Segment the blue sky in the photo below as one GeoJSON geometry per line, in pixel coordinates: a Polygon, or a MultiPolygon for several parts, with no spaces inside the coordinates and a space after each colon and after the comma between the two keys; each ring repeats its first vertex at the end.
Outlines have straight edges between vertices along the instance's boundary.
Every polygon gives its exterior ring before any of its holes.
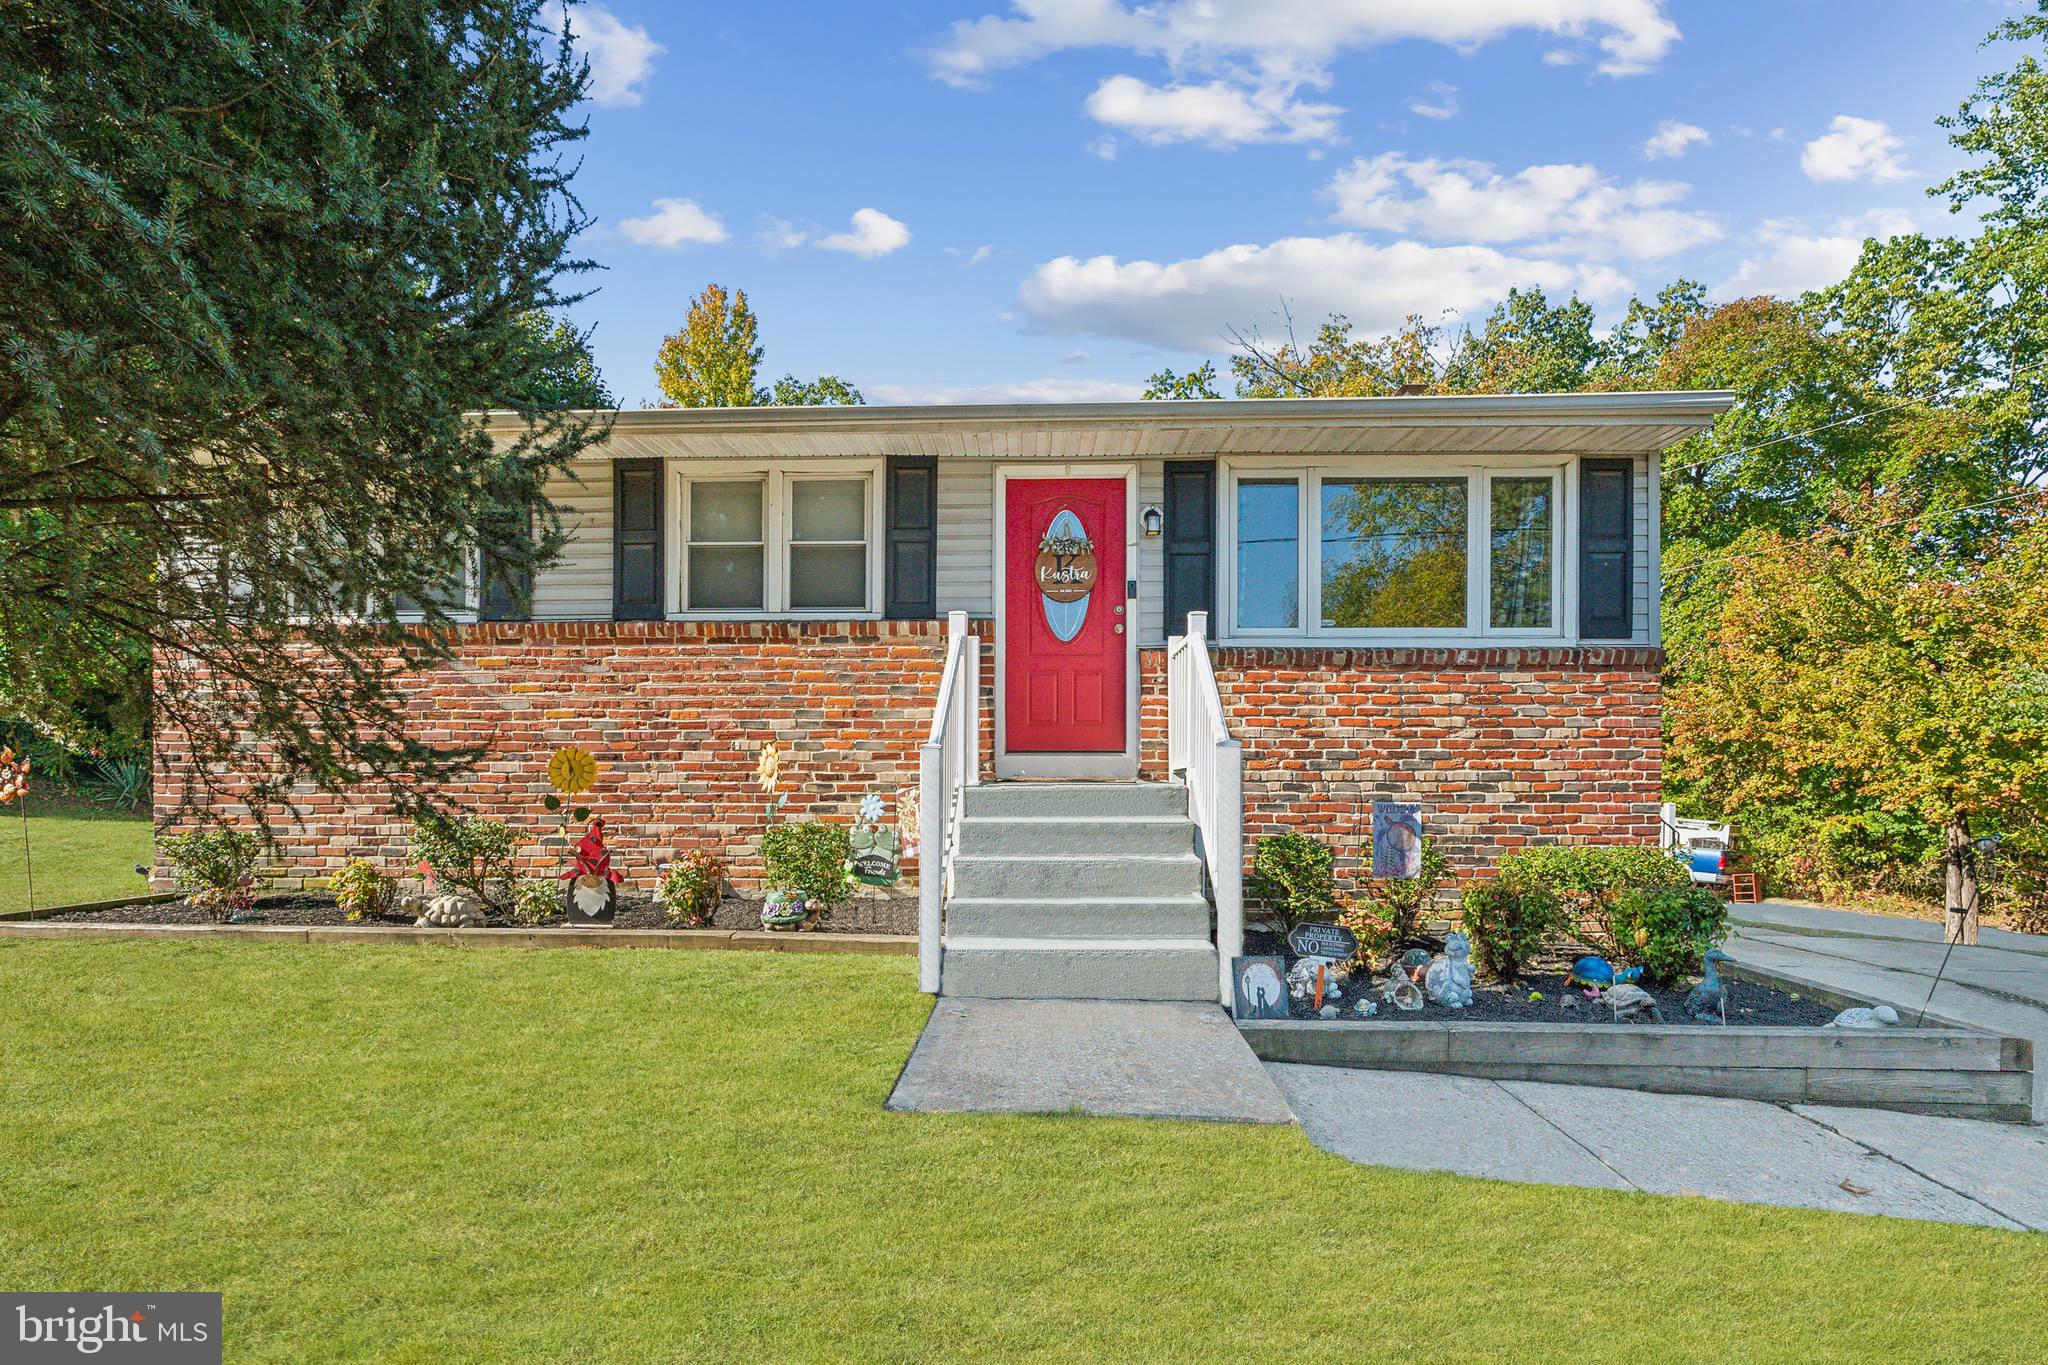
{"type": "Polygon", "coordinates": [[[761,315],[767,374],[838,372],[879,402],[1133,398],[1150,372],[1225,357],[1230,327],[1278,328],[1283,299],[1303,329],[1333,310],[1380,331],[1414,310],[1432,318],[1471,315],[1516,283],[1582,293],[1607,317],[1683,273],[1724,297],[1810,288],[1839,277],[1863,236],[1954,223],[1923,191],[1959,163],[1936,124],[2005,53],[1977,49],[1987,30],[2019,6],[1994,0],[1381,0],[958,0],[951,4],[675,5],[612,0],[572,11],[596,78],[578,190],[598,221],[582,247],[605,267],[575,318],[594,327],[598,362],[623,405],[655,399],[654,351],[706,281],[745,289],[761,315]]]}

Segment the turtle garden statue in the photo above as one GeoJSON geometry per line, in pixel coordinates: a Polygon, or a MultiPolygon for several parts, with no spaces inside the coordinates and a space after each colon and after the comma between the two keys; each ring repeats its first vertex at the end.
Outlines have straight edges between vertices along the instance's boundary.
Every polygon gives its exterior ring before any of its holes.
{"type": "Polygon", "coordinates": [[[420,912],[415,922],[416,927],[475,927],[484,925],[487,920],[478,900],[470,895],[452,892],[409,898],[407,909],[417,908],[420,912]]]}
{"type": "Polygon", "coordinates": [[[1727,988],[1718,975],[1717,964],[1732,961],[1729,956],[1716,947],[1707,951],[1703,959],[1704,977],[1688,994],[1684,1002],[1685,1012],[1692,1018],[1703,1021],[1716,1020],[1725,1025],[1727,1021],[1727,988]]]}
{"type": "Polygon", "coordinates": [[[1645,1017],[1657,1023],[1664,1022],[1661,1010],[1652,995],[1640,986],[1624,983],[1612,987],[1603,994],[1602,999],[1609,1007],[1615,1022],[1633,1022],[1645,1017]]]}
{"type": "Polygon", "coordinates": [[[1463,932],[1453,931],[1446,936],[1444,952],[1432,960],[1426,969],[1423,986],[1430,1000],[1449,1008],[1465,1008],[1473,1003],[1474,970],[1469,961],[1469,939],[1463,932]]]}

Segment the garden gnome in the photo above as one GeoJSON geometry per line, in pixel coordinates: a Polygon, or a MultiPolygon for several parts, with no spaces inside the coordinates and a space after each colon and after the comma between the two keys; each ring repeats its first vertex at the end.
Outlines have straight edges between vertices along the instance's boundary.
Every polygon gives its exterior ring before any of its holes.
{"type": "Polygon", "coordinates": [[[578,845],[571,870],[563,874],[565,921],[571,925],[611,924],[616,912],[616,886],[623,879],[612,867],[604,843],[602,818],[593,818],[585,835],[578,845]]]}

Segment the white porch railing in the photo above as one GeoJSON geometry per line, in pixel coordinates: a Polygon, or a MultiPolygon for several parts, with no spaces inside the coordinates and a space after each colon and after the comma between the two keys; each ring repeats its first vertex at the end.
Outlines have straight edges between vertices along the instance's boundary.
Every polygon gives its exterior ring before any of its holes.
{"type": "Polygon", "coordinates": [[[1242,869],[1243,865],[1242,748],[1228,731],[1208,649],[1208,612],[1188,612],[1186,635],[1168,639],[1168,768],[1184,775],[1191,815],[1200,833],[1201,851],[1216,910],[1216,946],[1219,962],[1219,1002],[1227,1009],[1232,1004],[1231,961],[1243,951],[1242,869]]]}
{"type": "Polygon", "coordinates": [[[970,631],[967,612],[955,611],[948,614],[947,649],[932,725],[920,750],[919,859],[919,981],[922,992],[937,994],[941,979],[943,902],[951,887],[956,827],[964,806],[964,787],[979,783],[980,685],[980,640],[970,631]]]}

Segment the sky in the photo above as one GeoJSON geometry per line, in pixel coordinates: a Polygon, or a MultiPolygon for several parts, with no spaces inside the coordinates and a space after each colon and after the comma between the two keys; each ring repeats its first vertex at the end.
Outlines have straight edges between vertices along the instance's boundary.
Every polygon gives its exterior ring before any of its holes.
{"type": "Polygon", "coordinates": [[[1813,288],[1841,278],[1866,235],[1960,226],[1926,190],[1963,162],[1935,122],[2010,54],[1978,47],[1995,22],[2023,8],[2010,0],[962,0],[946,3],[672,4],[611,0],[573,7],[569,23],[594,72],[577,191],[596,221],[578,245],[604,269],[581,278],[598,292],[573,308],[621,405],[657,401],[652,358],[706,282],[745,290],[760,318],[764,376],[839,374],[876,403],[1134,399],[1155,370],[1227,362],[1232,331],[1278,335],[1290,314],[1304,335],[1332,311],[1375,333],[1416,312],[1435,322],[1477,321],[1513,285],[1581,295],[1610,323],[1628,302],[1685,275],[1721,298],[1813,288]]]}

